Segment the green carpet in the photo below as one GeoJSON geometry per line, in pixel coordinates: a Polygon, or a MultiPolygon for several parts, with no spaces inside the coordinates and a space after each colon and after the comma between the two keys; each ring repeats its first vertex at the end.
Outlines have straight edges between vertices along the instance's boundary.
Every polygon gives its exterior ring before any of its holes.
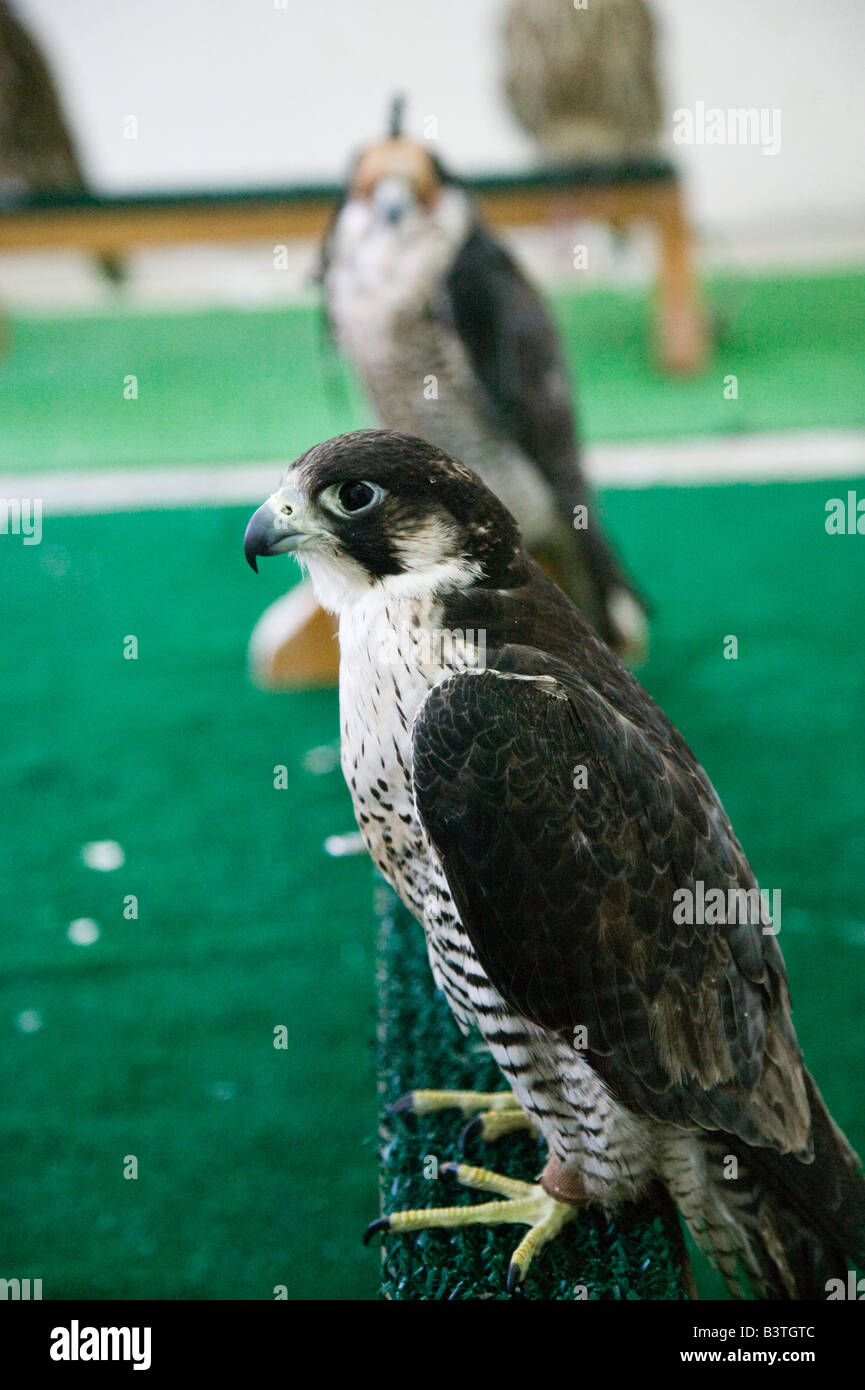
{"type": "MultiPolygon", "coordinates": [[[[303,768],[304,753],[337,735],[334,696],[267,696],[248,686],[243,663],[244,642],[261,606],[292,573],[289,559],[250,574],[239,551],[246,509],[52,519],[38,549],[7,536],[0,547],[2,627],[10,654],[2,690],[6,832],[0,882],[0,1005],[6,1085],[0,1121],[0,1219],[8,1274],[44,1278],[46,1296],[267,1298],[282,1283],[294,1297],[373,1297],[379,1262],[357,1237],[378,1206],[373,1062],[373,933],[369,863],[323,857],[322,838],[351,824],[351,812],[338,769],[317,777],[303,768]],[[128,864],[113,874],[96,874],[78,861],[83,841],[119,839],[128,864]],[[84,948],[66,940],[67,922],[84,915],[101,923],[101,940],[84,948]],[[44,1020],[40,1032],[18,1034],[13,1020],[30,1009],[44,1020]],[[122,919],[126,893],[139,895],[139,921],[122,919]],[[139,637],[138,662],[121,658],[126,634],[139,637]],[[289,767],[289,789],[273,790],[273,767],[289,767]],[[288,1027],[290,1051],[273,1049],[273,1028],[288,1027]],[[140,1159],[137,1182],[121,1177],[128,1153],[140,1159]]],[[[715,779],[764,887],[783,889],[782,941],[790,970],[796,1021],[807,1057],[838,1120],[865,1151],[860,1081],[865,1000],[865,917],[862,900],[865,675],[859,655],[865,583],[859,538],[824,535],[823,500],[848,485],[819,483],[610,493],[603,499],[610,524],[656,604],[653,656],[644,681],[684,731],[715,779]],[[739,660],[723,661],[722,640],[739,636],[739,660]]]]}
{"type": "MultiPolygon", "coordinates": [[[[0,469],[59,468],[291,458],[320,439],[371,422],[357,387],[324,345],[319,316],[307,306],[257,312],[225,310],[161,316],[125,313],[16,321],[11,354],[0,366],[0,469]],[[124,399],[124,380],[137,376],[138,399],[124,399]]],[[[597,290],[555,297],[553,305],[566,336],[586,438],[596,440],[670,437],[681,434],[815,426],[848,426],[865,424],[865,275],[843,275],[774,279],[716,279],[707,290],[720,337],[711,363],[700,377],[684,381],[668,379],[653,369],[646,348],[649,315],[644,293],[597,290]],[[723,381],[731,373],[738,377],[738,400],[724,399],[723,381]]]]}
{"type": "Polygon", "coordinates": [[[214,511],[52,521],[38,550],[2,541],[3,625],[10,662],[2,689],[5,805],[0,1006],[4,1046],[0,1204],[4,1267],[44,1277],[45,1296],[267,1298],[283,1283],[293,1297],[373,1294],[374,1274],[354,1234],[376,1199],[370,1040],[373,1025],[369,866],[362,860],[329,861],[321,849],[325,835],[354,825],[340,773],[315,776],[301,766],[305,751],[336,739],[334,698],[331,694],[281,701],[251,689],[244,670],[244,642],[264,600],[275,595],[288,568],[253,578],[240,549],[244,512],[214,511]],[[126,867],[99,875],[79,862],[83,841],[116,838],[126,850],[126,867]],[[99,942],[85,949],[65,939],[69,920],[93,916],[103,929],[99,942]],[[45,1026],[29,1036],[15,1033],[12,1020],[26,1010],[38,1010],[45,1026]],[[139,660],[121,657],[126,634],[139,636],[139,660]],[[139,920],[123,920],[123,897],[139,897],[139,920]],[[139,1157],[138,1181],[121,1177],[126,1154],[139,1157]],[[291,1051],[275,1050],[273,1029],[288,1027],[291,1051]],[[273,768],[288,766],[289,789],[274,790],[273,768]]]}
{"type": "MultiPolygon", "coordinates": [[[[441,1171],[441,1165],[459,1157],[459,1136],[467,1121],[457,1110],[424,1116],[391,1113],[389,1107],[409,1091],[425,1087],[493,1091],[507,1090],[500,1072],[479,1038],[462,1038],[444,999],[433,988],[421,930],[394,896],[385,893],[377,953],[379,1002],[378,1075],[382,1111],[380,1135],[382,1204],[385,1211],[412,1210],[434,1205],[464,1205],[485,1200],[477,1193],[471,1193],[441,1171]]],[[[529,1301],[666,1300],[683,1298],[680,1263],[670,1255],[672,1233],[650,1201],[628,1205],[610,1219],[598,1208],[587,1208],[533,1263],[519,1292],[529,1301]]],[[[506,1226],[373,1237],[382,1247],[382,1296],[392,1300],[419,1301],[434,1300],[465,1301],[480,1297],[508,1301],[507,1276],[511,1255],[526,1228],[506,1226]]],[[[546,1162],[546,1144],[523,1134],[511,1134],[488,1146],[477,1140],[468,1142],[464,1160],[531,1183],[546,1162]]]]}
{"type": "MultiPolygon", "coordinates": [[[[303,758],[337,737],[334,695],[269,696],[250,688],[243,663],[248,634],[265,603],[293,579],[289,559],[249,573],[239,548],[247,507],[47,519],[41,547],[0,535],[0,614],[6,655],[0,693],[5,831],[0,847],[0,1029],[4,1094],[0,1114],[0,1276],[43,1278],[45,1297],[271,1298],[279,1285],[293,1298],[375,1298],[380,1283],[377,1252],[360,1247],[360,1230],[377,1211],[373,882],[367,860],[328,860],[321,842],[353,822],[338,768],[315,775],[303,758]],[[81,864],[82,843],[107,837],[124,845],[126,866],[102,875],[81,864]],[[92,916],[102,933],[90,947],[67,940],[68,922],[92,916]],[[138,921],[123,919],[124,895],[138,895],[138,921]],[[139,637],[139,660],[122,659],[127,634],[139,637]],[[286,765],[289,788],[274,790],[273,767],[286,765]],[[15,1021],[34,1012],[43,1026],[23,1033],[15,1021]],[[123,1179],[125,1156],[138,1157],[139,1178],[123,1179]],[[289,1050],[272,1047],[278,1026],[288,1028],[289,1050]]],[[[864,483],[853,481],[610,492],[600,499],[609,526],[656,611],[645,683],[681,728],[713,776],[764,887],[783,889],[783,935],[800,1040],[837,1120],[865,1153],[861,1087],[865,968],[861,867],[865,857],[862,624],[865,587],[862,538],[825,536],[824,501],[864,483]],[[723,638],[738,635],[739,660],[723,660],[723,638]]],[[[13,354],[0,368],[0,468],[283,457],[362,418],[324,392],[311,315],[288,312],[19,321],[13,354]],[[122,401],[122,376],[139,372],[140,400],[122,401]]],[[[863,421],[863,336],[854,277],[731,284],[729,338],[703,381],[673,384],[645,368],[637,299],[584,295],[558,304],[580,374],[584,418],[592,438],[863,421]],[[739,402],[721,400],[721,368],[740,372],[739,402]]]]}

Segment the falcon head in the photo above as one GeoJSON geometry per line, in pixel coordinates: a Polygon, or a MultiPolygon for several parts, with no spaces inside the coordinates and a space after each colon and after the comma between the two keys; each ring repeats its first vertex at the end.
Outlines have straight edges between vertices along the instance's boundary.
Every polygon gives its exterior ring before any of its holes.
{"type": "Polygon", "coordinates": [[[453,181],[445,173],[439,162],[424,145],[405,136],[403,127],[405,98],[397,94],[391,104],[388,137],[367,148],[356,160],[347,191],[347,202],[368,205],[374,219],[392,227],[398,226],[411,211],[421,217],[432,210],[438,201],[444,184],[453,181]]]}
{"type": "Polygon", "coordinates": [[[319,276],[330,295],[370,296],[392,305],[421,305],[430,297],[469,234],[473,218],[468,195],[425,145],[397,133],[363,150],[353,166],[344,199],[321,246],[319,276]]]}
{"type": "Polygon", "coordinates": [[[367,430],[344,434],[313,447],[285,469],[279,489],[254,513],[245,531],[244,548],[248,563],[257,570],[257,558],[291,551],[309,571],[320,603],[335,612],[378,584],[395,596],[427,597],[475,584],[511,588],[527,563],[514,518],[477,475],[424,440],[390,431],[367,430]]]}
{"type": "Polygon", "coordinates": [[[446,177],[437,160],[422,144],[401,135],[377,143],[365,150],[356,161],[349,183],[348,199],[368,205],[373,218],[393,228],[411,214],[422,217],[434,208],[440,196],[446,177]]]}

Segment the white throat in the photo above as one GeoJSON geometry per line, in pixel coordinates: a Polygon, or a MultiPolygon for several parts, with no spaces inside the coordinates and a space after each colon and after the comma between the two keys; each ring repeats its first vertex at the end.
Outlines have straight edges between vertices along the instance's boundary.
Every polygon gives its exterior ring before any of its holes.
{"type": "Polygon", "coordinates": [[[332,263],[327,275],[331,312],[341,333],[351,338],[356,329],[361,335],[350,349],[361,354],[374,348],[374,334],[409,307],[420,313],[437,293],[441,281],[471,226],[471,205],[462,189],[444,187],[431,213],[413,212],[405,225],[395,228],[380,223],[367,202],[351,199],[340,213],[335,233],[332,263]]]}

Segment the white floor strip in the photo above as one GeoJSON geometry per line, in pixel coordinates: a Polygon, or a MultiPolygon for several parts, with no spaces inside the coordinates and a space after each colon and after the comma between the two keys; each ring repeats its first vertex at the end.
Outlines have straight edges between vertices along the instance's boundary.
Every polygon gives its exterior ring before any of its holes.
{"type": "MultiPolygon", "coordinates": [[[[865,430],[829,430],[737,435],[593,446],[586,451],[586,468],[595,486],[633,488],[663,485],[697,486],[706,484],[772,481],[865,475],[865,430]]],[[[54,515],[196,507],[204,508],[257,503],[276,489],[285,462],[275,461],[229,465],[223,464],[59,472],[45,471],[0,475],[0,499],[41,499],[43,514],[54,515]]]]}
{"type": "Polygon", "coordinates": [[[126,512],[159,509],[208,508],[260,502],[277,488],[285,462],[274,461],[269,463],[224,464],[114,469],[59,472],[34,472],[0,476],[0,498],[40,498],[44,515],[126,512]]]}
{"type": "Polygon", "coordinates": [[[816,430],[771,433],[735,434],[697,438],[681,438],[671,441],[599,446],[588,451],[586,463],[589,476],[598,487],[640,487],[658,485],[692,485],[752,481],[778,481],[809,478],[853,476],[865,471],[865,430],[816,430]]]}

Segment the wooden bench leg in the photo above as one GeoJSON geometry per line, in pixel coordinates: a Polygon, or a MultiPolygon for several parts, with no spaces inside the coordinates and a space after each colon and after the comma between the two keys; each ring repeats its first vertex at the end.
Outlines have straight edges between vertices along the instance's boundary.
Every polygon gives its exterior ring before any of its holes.
{"type": "Polygon", "coordinates": [[[705,366],[709,351],[707,318],[701,304],[693,262],[693,241],[681,194],[677,188],[672,188],[659,207],[656,216],[660,242],[660,258],[656,312],[656,352],[663,369],[681,375],[697,373],[705,366]]]}

